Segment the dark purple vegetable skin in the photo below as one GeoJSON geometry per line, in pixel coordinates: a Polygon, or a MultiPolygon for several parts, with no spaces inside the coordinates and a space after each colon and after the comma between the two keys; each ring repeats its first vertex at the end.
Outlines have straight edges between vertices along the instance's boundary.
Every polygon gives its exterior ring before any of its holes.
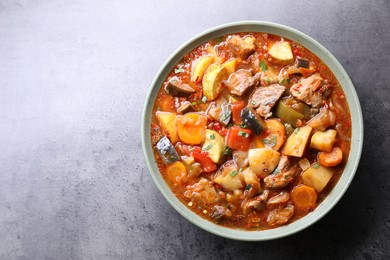
{"type": "Polygon", "coordinates": [[[166,165],[167,164],[171,164],[179,160],[179,156],[174,147],[170,141],[166,136],[165,136],[161,138],[156,145],[156,148],[160,156],[166,165]]]}
{"type": "Polygon", "coordinates": [[[249,107],[245,107],[241,112],[241,118],[245,125],[257,135],[259,135],[265,128],[265,123],[261,117],[251,108],[249,107]]]}

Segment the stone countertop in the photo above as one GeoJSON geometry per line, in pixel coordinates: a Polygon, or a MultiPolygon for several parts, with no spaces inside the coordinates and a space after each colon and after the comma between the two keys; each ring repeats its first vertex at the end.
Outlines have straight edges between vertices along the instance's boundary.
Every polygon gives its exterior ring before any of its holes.
{"type": "Polygon", "coordinates": [[[5,0],[0,3],[0,259],[217,259],[244,258],[284,259],[288,257],[336,259],[384,259],[390,257],[390,130],[390,75],[389,71],[390,43],[390,5],[388,0],[370,1],[359,0],[337,1],[247,1],[226,3],[222,1],[111,1],[23,0],[15,1],[5,0]],[[140,127],[143,103],[154,76],[167,57],[184,42],[202,31],[221,24],[241,20],[265,20],[293,27],[311,36],[330,50],[345,68],[355,85],[362,106],[365,128],[364,148],[359,168],[349,189],[335,208],[316,224],[292,236],[273,241],[252,243],[229,240],[207,233],[181,217],[165,200],[156,188],[146,166],[141,146],[140,127]]]}

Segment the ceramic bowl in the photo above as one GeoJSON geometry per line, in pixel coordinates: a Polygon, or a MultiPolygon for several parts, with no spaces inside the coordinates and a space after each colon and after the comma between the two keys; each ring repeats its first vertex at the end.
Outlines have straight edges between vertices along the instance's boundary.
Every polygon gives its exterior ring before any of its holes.
{"type": "Polygon", "coordinates": [[[361,109],[358,97],[354,87],[349,77],[344,69],[334,56],[324,47],[319,43],[307,35],[295,29],[282,25],[274,23],[258,21],[243,21],[222,25],[208,30],[196,36],[185,43],[169,57],[158,72],[151,86],[144,106],[141,129],[144,155],[151,175],[157,187],[169,203],[185,218],[202,229],[220,236],[236,240],[257,241],[275,239],[290,235],[310,226],[321,218],[334,207],[346,191],[350,184],[354,176],[358,166],[361,154],[363,141],[363,122],[361,109]],[[156,164],[153,153],[153,149],[150,138],[150,126],[152,115],[153,104],[159,89],[167,76],[174,66],[184,55],[200,45],[211,39],[238,32],[262,32],[279,35],[287,38],[300,44],[318,56],[333,72],[342,86],[349,104],[352,120],[352,135],[351,148],[348,162],[342,175],[334,188],[323,202],[319,204],[315,210],[304,217],[290,224],[269,230],[259,231],[251,231],[229,228],[217,225],[195,214],[176,198],[164,180],[159,171],[156,164]]]}

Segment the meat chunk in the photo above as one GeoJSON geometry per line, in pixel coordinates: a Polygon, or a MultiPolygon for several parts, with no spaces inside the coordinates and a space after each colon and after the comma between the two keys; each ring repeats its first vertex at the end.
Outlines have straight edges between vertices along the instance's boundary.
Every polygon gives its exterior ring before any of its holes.
{"type": "Polygon", "coordinates": [[[232,215],[232,214],[231,210],[223,206],[218,205],[214,205],[212,209],[211,217],[215,219],[218,219],[222,217],[231,217],[232,215]]]}
{"type": "Polygon", "coordinates": [[[237,35],[233,35],[228,41],[227,44],[228,46],[232,51],[235,56],[241,58],[241,59],[245,59],[255,52],[255,38],[251,36],[247,36],[243,38],[237,35]]]}
{"type": "Polygon", "coordinates": [[[268,216],[267,221],[271,226],[275,226],[284,224],[288,222],[294,214],[294,207],[293,205],[289,205],[284,208],[279,208],[269,212],[268,216]]]}
{"type": "Polygon", "coordinates": [[[255,90],[250,98],[249,102],[249,106],[255,108],[257,113],[266,118],[271,116],[272,114],[271,110],[276,103],[280,98],[284,92],[286,87],[278,84],[274,84],[267,87],[260,87],[255,90]]]}
{"type": "Polygon", "coordinates": [[[190,185],[185,188],[187,189],[184,195],[184,196],[190,199],[196,203],[202,205],[206,205],[211,204],[217,202],[220,198],[217,193],[214,187],[207,179],[203,178],[201,180],[193,185],[190,185]]]}
{"type": "Polygon", "coordinates": [[[324,93],[327,87],[328,86],[323,86],[323,79],[318,72],[304,79],[299,82],[295,84],[291,87],[290,91],[293,96],[299,100],[304,102],[307,104],[317,108],[321,106],[324,97],[324,93]]]}
{"type": "Polygon", "coordinates": [[[259,80],[257,76],[252,76],[252,70],[250,69],[248,70],[244,69],[240,69],[235,72],[231,74],[230,75],[229,77],[224,83],[227,87],[229,89],[230,93],[238,96],[242,96],[246,91],[257,84],[259,80]]]}
{"type": "Polygon", "coordinates": [[[297,175],[299,171],[299,167],[296,165],[292,165],[291,167],[288,157],[284,155],[283,154],[280,158],[279,164],[273,173],[264,178],[265,187],[268,188],[282,188],[286,186],[293,181],[293,180],[297,175]]]}
{"type": "Polygon", "coordinates": [[[167,83],[165,87],[166,92],[174,96],[183,97],[187,97],[192,94],[195,93],[195,90],[187,84],[181,83],[179,81],[176,77],[172,77],[167,83]]]}

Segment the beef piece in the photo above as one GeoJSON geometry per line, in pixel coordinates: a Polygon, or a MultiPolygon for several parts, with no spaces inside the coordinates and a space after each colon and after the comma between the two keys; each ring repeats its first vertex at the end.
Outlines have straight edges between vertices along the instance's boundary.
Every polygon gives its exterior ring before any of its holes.
{"type": "Polygon", "coordinates": [[[286,186],[294,180],[298,173],[300,168],[296,165],[291,166],[288,157],[284,155],[282,155],[279,162],[277,167],[272,174],[271,174],[264,178],[265,187],[268,188],[282,188],[286,186]]]}
{"type": "Polygon", "coordinates": [[[321,106],[324,95],[324,90],[328,86],[322,86],[323,78],[317,72],[309,77],[302,79],[300,82],[293,85],[290,90],[291,94],[296,98],[301,101],[307,104],[317,108],[321,106]]]}
{"type": "Polygon", "coordinates": [[[292,205],[288,205],[284,208],[279,208],[272,211],[268,213],[267,221],[271,226],[275,226],[282,225],[288,222],[294,214],[294,206],[292,205]]]}
{"type": "Polygon", "coordinates": [[[185,114],[189,112],[193,112],[195,111],[192,105],[189,101],[185,101],[177,110],[177,113],[180,114],[184,115],[185,114]]]}
{"type": "Polygon", "coordinates": [[[255,90],[250,98],[249,102],[249,106],[255,108],[257,113],[266,118],[271,116],[272,114],[271,110],[276,103],[280,98],[284,92],[286,87],[278,84],[274,84],[267,87],[260,87],[255,90]]]}
{"type": "Polygon", "coordinates": [[[181,83],[175,78],[171,78],[173,79],[169,80],[165,87],[166,92],[174,96],[182,97],[186,97],[194,93],[196,91],[187,84],[181,83]]]}
{"type": "Polygon", "coordinates": [[[230,93],[238,96],[242,96],[247,90],[256,85],[259,81],[258,77],[256,76],[252,76],[252,70],[250,70],[240,69],[230,75],[228,79],[224,81],[224,83],[227,87],[229,89],[230,93]]]}
{"type": "Polygon", "coordinates": [[[255,38],[251,36],[247,36],[243,38],[237,35],[233,35],[228,41],[227,44],[228,46],[232,51],[235,56],[241,58],[241,59],[245,59],[255,52],[255,38]]]}
{"type": "Polygon", "coordinates": [[[215,219],[218,219],[222,217],[231,217],[232,215],[232,211],[224,206],[216,205],[212,207],[211,217],[215,219]]]}
{"type": "Polygon", "coordinates": [[[190,199],[195,203],[199,204],[204,206],[209,204],[216,203],[220,198],[217,193],[214,187],[215,186],[210,185],[210,183],[207,179],[203,178],[200,178],[202,179],[198,182],[192,185],[187,186],[185,191],[184,196],[190,199]]]}

